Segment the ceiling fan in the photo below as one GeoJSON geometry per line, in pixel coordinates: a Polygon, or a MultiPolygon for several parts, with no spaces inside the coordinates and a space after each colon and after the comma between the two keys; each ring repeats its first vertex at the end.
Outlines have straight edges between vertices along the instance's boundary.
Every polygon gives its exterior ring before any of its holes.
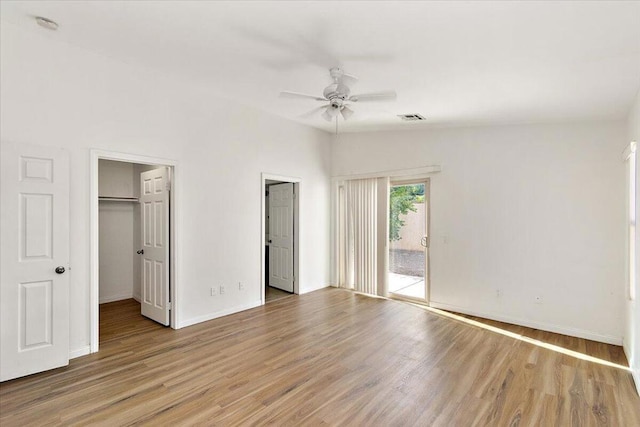
{"type": "Polygon", "coordinates": [[[279,97],[290,98],[296,98],[311,99],[328,103],[316,108],[301,116],[302,117],[310,117],[319,112],[323,111],[321,115],[326,121],[331,121],[341,115],[345,121],[350,118],[354,112],[351,108],[352,104],[357,102],[380,101],[393,100],[397,96],[395,91],[385,91],[351,95],[351,90],[350,86],[357,82],[357,78],[351,75],[347,74],[340,68],[334,67],[329,70],[333,83],[328,86],[324,89],[322,97],[289,91],[282,91],[279,97]]]}

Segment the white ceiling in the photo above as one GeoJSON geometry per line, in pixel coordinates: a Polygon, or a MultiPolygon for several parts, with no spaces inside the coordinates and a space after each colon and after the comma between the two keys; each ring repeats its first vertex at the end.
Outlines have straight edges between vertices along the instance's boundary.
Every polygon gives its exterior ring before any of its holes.
{"type": "Polygon", "coordinates": [[[640,2],[472,2],[372,2],[322,2],[88,1],[1,1],[0,19],[125,62],[161,70],[214,88],[220,95],[329,132],[335,128],[318,116],[306,120],[297,117],[319,105],[318,101],[279,99],[278,92],[284,89],[318,95],[330,81],[327,69],[337,65],[360,78],[353,93],[395,89],[398,95],[397,101],[354,105],[357,115],[339,126],[342,131],[352,131],[422,127],[478,125],[625,118],[640,84],[640,2]],[[45,16],[60,23],[57,33],[36,26],[33,15],[45,16]],[[424,123],[401,122],[395,115],[416,112],[428,118],[424,123]]]}

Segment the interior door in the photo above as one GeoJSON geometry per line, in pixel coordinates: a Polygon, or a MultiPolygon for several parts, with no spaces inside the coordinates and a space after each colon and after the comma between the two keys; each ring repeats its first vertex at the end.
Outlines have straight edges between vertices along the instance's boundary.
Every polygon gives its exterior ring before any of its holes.
{"type": "Polygon", "coordinates": [[[0,185],[1,209],[0,229],[1,239],[0,272],[0,380],[3,381],[66,365],[69,357],[69,257],[69,179],[68,156],[66,152],[56,148],[1,144],[1,181],[0,185]]]}
{"type": "Polygon", "coordinates": [[[293,232],[294,228],[293,221],[293,200],[294,196],[293,183],[285,183],[269,186],[269,286],[290,292],[293,292],[293,232]]]}
{"type": "Polygon", "coordinates": [[[141,314],[165,326],[170,324],[169,263],[169,195],[170,188],[168,168],[165,167],[141,173],[140,209],[142,234],[141,239],[141,248],[138,252],[141,256],[142,261],[141,314]]]}

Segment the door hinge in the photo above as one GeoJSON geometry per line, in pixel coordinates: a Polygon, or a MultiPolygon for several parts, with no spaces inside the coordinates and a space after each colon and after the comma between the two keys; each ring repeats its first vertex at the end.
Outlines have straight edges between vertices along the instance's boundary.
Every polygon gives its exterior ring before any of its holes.
{"type": "Polygon", "coordinates": [[[293,199],[297,199],[295,198],[297,197],[295,191],[293,194],[293,199]]]}
{"type": "Polygon", "coordinates": [[[170,182],[166,182],[166,191],[170,191],[171,189],[171,184],[170,182]]]}
{"type": "Polygon", "coordinates": [[[167,307],[168,310],[171,310],[172,308],[172,303],[170,302],[168,302],[167,307]]]}

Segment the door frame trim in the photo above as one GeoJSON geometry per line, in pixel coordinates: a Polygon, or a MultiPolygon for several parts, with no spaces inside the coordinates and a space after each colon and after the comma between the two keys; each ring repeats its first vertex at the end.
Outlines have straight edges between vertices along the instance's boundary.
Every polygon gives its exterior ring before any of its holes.
{"type": "MultiPolygon", "coordinates": [[[[388,187],[417,184],[425,184],[425,213],[426,217],[425,230],[429,240],[429,244],[425,253],[425,267],[426,273],[424,278],[425,282],[425,298],[424,300],[417,298],[406,296],[396,293],[388,292],[388,296],[393,299],[401,300],[423,304],[429,306],[430,302],[431,278],[430,257],[432,236],[430,230],[431,214],[430,210],[431,206],[431,194],[430,189],[431,185],[431,181],[430,177],[419,177],[421,178],[409,179],[405,179],[401,178],[396,180],[390,179],[388,187]]],[[[389,263],[389,249],[386,250],[387,266],[389,263]]],[[[385,213],[388,217],[389,212],[385,213]]],[[[387,276],[390,273],[387,270],[387,276]]]]}
{"type": "Polygon", "coordinates": [[[179,186],[177,185],[180,181],[178,162],[174,160],[105,150],[90,149],[90,192],[89,197],[90,227],[89,231],[90,239],[90,352],[94,353],[99,351],[99,223],[98,219],[99,211],[98,198],[99,194],[98,185],[99,160],[109,160],[130,163],[167,166],[171,169],[170,194],[170,294],[171,303],[170,325],[173,329],[177,329],[179,318],[179,285],[180,281],[179,256],[180,243],[178,229],[181,217],[179,201],[179,186]]]}
{"type": "Polygon", "coordinates": [[[282,181],[284,183],[293,183],[295,196],[293,209],[294,209],[293,219],[294,225],[294,236],[293,243],[294,247],[293,256],[293,269],[295,280],[294,279],[293,290],[294,294],[300,294],[300,286],[299,286],[301,274],[300,258],[299,254],[300,248],[301,211],[300,206],[302,179],[298,177],[294,177],[261,172],[261,204],[260,263],[261,305],[265,305],[265,293],[266,289],[265,282],[265,256],[264,249],[266,246],[265,236],[266,226],[266,180],[282,181]]]}

